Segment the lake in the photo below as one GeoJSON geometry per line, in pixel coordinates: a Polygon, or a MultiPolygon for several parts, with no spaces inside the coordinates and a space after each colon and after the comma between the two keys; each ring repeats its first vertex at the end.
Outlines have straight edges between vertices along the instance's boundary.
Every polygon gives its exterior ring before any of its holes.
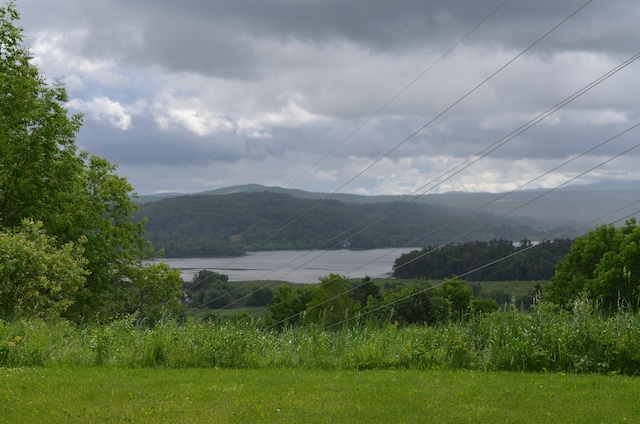
{"type": "Polygon", "coordinates": [[[184,281],[191,281],[196,272],[206,269],[228,275],[230,281],[270,280],[281,280],[299,283],[317,283],[319,278],[326,276],[331,273],[336,273],[349,278],[362,278],[366,276],[374,278],[381,278],[390,275],[394,261],[402,254],[417,248],[399,248],[397,249],[343,250],[286,251],[252,252],[240,257],[178,258],[165,258],[164,261],[173,268],[180,269],[184,281]]]}

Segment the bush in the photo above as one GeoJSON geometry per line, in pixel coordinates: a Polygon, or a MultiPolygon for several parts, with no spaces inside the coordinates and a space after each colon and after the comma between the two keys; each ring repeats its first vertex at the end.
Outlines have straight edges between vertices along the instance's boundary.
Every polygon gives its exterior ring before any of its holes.
{"type": "Polygon", "coordinates": [[[41,224],[25,219],[19,228],[0,232],[0,319],[15,319],[31,317],[46,317],[59,316],[72,304],[74,295],[84,283],[87,273],[84,268],[85,260],[82,255],[82,247],[70,242],[58,248],[55,238],[46,235],[41,224]]]}

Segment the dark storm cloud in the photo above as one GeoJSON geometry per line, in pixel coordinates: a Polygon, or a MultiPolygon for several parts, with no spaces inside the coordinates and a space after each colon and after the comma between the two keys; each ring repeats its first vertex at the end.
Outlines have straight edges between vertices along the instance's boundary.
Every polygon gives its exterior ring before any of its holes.
{"type": "MultiPolygon", "coordinates": [[[[22,0],[23,14],[31,30],[40,27],[55,27],[64,31],[83,29],[88,31],[79,47],[84,55],[96,57],[113,57],[126,63],[142,66],[162,66],[170,70],[196,72],[228,78],[251,78],[259,74],[262,62],[269,60],[270,52],[256,51],[253,40],[297,41],[320,46],[330,46],[334,43],[350,42],[373,52],[390,52],[394,55],[413,49],[426,47],[441,50],[449,47],[504,1],[470,1],[366,0],[342,1],[335,0],[315,1],[269,0],[250,2],[234,0],[218,1],[174,1],[128,0],[96,1],[74,0],[55,2],[43,0],[22,0]]],[[[540,47],[540,51],[560,51],[564,49],[578,49],[590,51],[628,51],[635,48],[635,41],[640,35],[640,29],[635,18],[640,14],[640,3],[629,0],[590,3],[556,38],[540,47]]],[[[528,1],[510,0],[479,31],[467,40],[468,44],[494,45],[517,49],[525,47],[585,2],[548,0],[528,1]]]]}
{"type": "MultiPolygon", "coordinates": [[[[286,185],[305,171],[304,187],[331,191],[376,161],[376,165],[357,179],[352,190],[370,193],[404,191],[440,174],[500,139],[635,53],[640,35],[640,2],[633,0],[594,1],[490,81],[477,85],[581,6],[586,0],[422,0],[269,0],[253,1],[231,0],[17,0],[29,41],[37,47],[36,61],[49,75],[66,77],[74,109],[86,113],[86,123],[78,138],[82,147],[120,163],[142,193],[170,188],[190,191],[252,181],[286,185]],[[447,57],[352,136],[348,136],[499,5],[500,9],[447,57]],[[154,167],[162,168],[162,174],[151,174],[154,167]]],[[[580,153],[639,119],[637,65],[632,66],[474,165],[467,179],[452,183],[451,189],[494,190],[543,172],[554,163],[580,153]]],[[[597,154],[616,154],[613,144],[597,154]]],[[[638,171],[620,168],[616,175],[638,171]]]]}

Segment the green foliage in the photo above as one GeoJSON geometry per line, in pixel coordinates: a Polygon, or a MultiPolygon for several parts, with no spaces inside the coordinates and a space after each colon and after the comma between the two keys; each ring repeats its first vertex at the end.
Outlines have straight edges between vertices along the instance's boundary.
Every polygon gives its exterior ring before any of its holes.
{"type": "Polygon", "coordinates": [[[199,291],[206,290],[217,285],[221,283],[225,283],[229,281],[228,275],[218,273],[214,271],[208,270],[202,270],[195,273],[190,284],[185,284],[185,290],[196,292],[199,291]]]}
{"type": "Polygon", "coordinates": [[[612,225],[603,225],[588,233],[585,237],[578,239],[565,259],[558,264],[556,273],[545,288],[546,299],[565,307],[581,296],[599,303],[604,310],[613,311],[626,306],[636,311],[640,305],[640,228],[635,219],[630,219],[623,228],[617,228],[612,225]]]}
{"type": "Polygon", "coordinates": [[[365,312],[370,312],[383,322],[390,320],[394,323],[403,325],[414,324],[425,324],[432,325],[447,318],[449,309],[446,300],[442,298],[434,298],[432,286],[428,283],[424,281],[416,280],[407,286],[401,285],[392,290],[388,290],[384,292],[382,300],[378,301],[372,298],[365,309],[365,312]]]}
{"type": "Polygon", "coordinates": [[[394,263],[394,276],[398,278],[416,278],[439,279],[449,278],[454,275],[464,275],[465,279],[474,281],[537,280],[547,280],[553,276],[557,262],[567,254],[573,242],[569,240],[548,240],[533,246],[529,240],[523,240],[517,248],[510,240],[503,239],[495,240],[487,241],[475,241],[463,243],[458,245],[430,246],[401,255],[394,263]],[[485,266],[495,261],[500,261],[489,267],[485,266]]]}
{"type": "Polygon", "coordinates": [[[448,316],[454,319],[461,319],[469,313],[470,305],[473,298],[473,293],[472,289],[467,282],[459,279],[447,280],[434,288],[434,296],[443,298],[446,302],[448,311],[448,316]]]}
{"type": "Polygon", "coordinates": [[[46,235],[41,224],[24,219],[21,226],[0,233],[0,319],[15,319],[33,317],[54,317],[64,313],[71,304],[75,293],[84,285],[87,273],[84,267],[86,261],[82,254],[82,247],[70,242],[59,247],[55,239],[46,235]]]}
{"type": "Polygon", "coordinates": [[[399,325],[422,324],[430,325],[441,324],[446,325],[452,322],[466,321],[476,316],[488,314],[499,310],[502,305],[505,309],[518,308],[529,310],[533,306],[534,298],[540,298],[541,285],[536,282],[522,282],[506,284],[501,282],[489,282],[475,283],[473,289],[466,281],[458,279],[430,282],[422,280],[405,281],[401,280],[373,280],[368,277],[358,280],[345,281],[342,276],[331,275],[321,279],[320,284],[310,285],[295,285],[289,284],[276,288],[272,302],[269,306],[269,315],[266,325],[284,328],[301,324],[318,325],[322,328],[332,328],[338,324],[346,326],[354,326],[363,320],[370,323],[382,324],[391,322],[399,325]],[[500,293],[504,293],[506,297],[499,303],[495,297],[497,285],[504,287],[500,293]],[[347,298],[351,299],[347,304],[343,303],[347,298]],[[488,289],[481,286],[488,285],[488,289]]]}
{"type": "Polygon", "coordinates": [[[5,7],[0,7],[0,141],[0,221],[4,227],[18,226],[25,217],[37,218],[48,228],[54,216],[60,213],[67,192],[72,188],[77,170],[82,167],[82,160],[76,156],[75,135],[81,124],[81,115],[70,116],[64,106],[68,99],[66,91],[60,82],[49,87],[44,78],[30,61],[33,57],[23,43],[22,30],[13,23],[20,17],[12,3],[5,7]]]}
{"type": "Polygon", "coordinates": [[[227,312],[232,315],[231,310],[265,307],[272,302],[274,294],[272,288],[274,282],[230,282],[227,275],[208,270],[201,270],[194,275],[191,282],[182,282],[184,294],[183,304],[186,315],[191,316],[214,313],[219,314],[227,312]]]}
{"type": "Polygon", "coordinates": [[[308,303],[311,299],[313,287],[300,287],[302,286],[293,287],[289,285],[284,285],[279,287],[275,290],[272,303],[269,307],[271,315],[269,323],[278,328],[284,328],[301,322],[302,316],[307,307],[308,303]]]}
{"type": "MultiPolygon", "coordinates": [[[[20,226],[24,219],[42,222],[41,230],[62,251],[66,246],[83,245],[84,284],[76,288],[61,312],[67,317],[76,321],[95,319],[107,320],[130,311],[135,304],[139,315],[157,309],[153,304],[173,301],[181,293],[175,283],[175,274],[160,267],[146,267],[144,263],[157,256],[144,237],[143,221],[132,221],[132,215],[138,206],[132,201],[133,189],[129,183],[115,174],[116,166],[103,159],[78,150],[74,139],[81,126],[82,116],[69,114],[65,107],[68,97],[65,87],[59,81],[50,86],[30,60],[32,55],[24,43],[21,29],[14,24],[20,16],[11,1],[6,7],[0,7],[0,141],[0,228],[9,231],[20,226]],[[142,306],[140,298],[151,303],[142,306]],[[156,284],[152,291],[149,284],[156,284]]],[[[24,295],[16,290],[14,296],[24,295]]],[[[47,256],[47,249],[39,253],[47,256]]]]}
{"type": "Polygon", "coordinates": [[[370,297],[373,300],[380,300],[382,297],[381,288],[373,282],[373,280],[368,276],[361,280],[362,281],[352,282],[351,285],[349,296],[353,299],[358,303],[360,307],[365,307],[369,301],[370,297]]]}
{"type": "Polygon", "coordinates": [[[166,315],[172,316],[178,312],[180,307],[179,302],[182,294],[181,289],[182,282],[179,270],[172,269],[165,263],[151,264],[130,269],[130,280],[122,280],[117,288],[119,298],[124,303],[116,309],[122,314],[131,314],[149,322],[154,322],[162,318],[166,315]]]}
{"type": "Polygon", "coordinates": [[[471,299],[470,306],[471,312],[474,314],[489,314],[495,312],[499,310],[499,306],[496,300],[492,298],[484,298],[481,296],[477,296],[471,299]]]}
{"type": "Polygon", "coordinates": [[[331,326],[342,323],[343,321],[351,319],[359,309],[355,301],[349,297],[350,286],[346,278],[337,274],[331,274],[326,277],[320,279],[320,284],[315,287],[312,294],[303,317],[303,322],[310,324],[319,324],[325,326],[331,326]]]}
{"type": "MultiPolygon", "coordinates": [[[[148,218],[147,237],[156,246],[162,247],[168,257],[220,255],[237,255],[249,250],[307,249],[345,247],[366,249],[391,247],[420,246],[429,243],[441,243],[478,226],[479,222],[472,219],[461,221],[454,225],[446,225],[454,219],[454,214],[444,207],[407,202],[403,204],[395,203],[354,204],[331,200],[322,201],[296,198],[290,195],[272,192],[236,193],[220,195],[192,195],[169,198],[144,204],[134,216],[148,218]],[[428,235],[428,240],[419,239],[421,234],[428,235]],[[386,216],[384,220],[378,220],[382,216],[386,216]]],[[[538,230],[509,226],[485,225],[471,237],[486,240],[497,236],[518,240],[530,236],[538,230]]]]}
{"type": "Polygon", "coordinates": [[[534,312],[508,311],[477,315],[466,321],[453,321],[443,325],[404,325],[361,319],[358,325],[334,327],[329,330],[317,325],[303,325],[267,330],[259,320],[233,320],[217,322],[162,320],[151,327],[137,325],[130,317],[105,324],[74,325],[64,321],[15,320],[11,322],[0,320],[0,367],[51,366],[105,366],[129,368],[152,367],[184,368],[189,367],[320,369],[327,370],[394,369],[467,369],[493,371],[599,373],[619,373],[633,375],[640,373],[640,315],[629,312],[620,312],[608,317],[600,314],[592,302],[582,299],[574,303],[572,313],[557,313],[539,306],[534,312]]]}

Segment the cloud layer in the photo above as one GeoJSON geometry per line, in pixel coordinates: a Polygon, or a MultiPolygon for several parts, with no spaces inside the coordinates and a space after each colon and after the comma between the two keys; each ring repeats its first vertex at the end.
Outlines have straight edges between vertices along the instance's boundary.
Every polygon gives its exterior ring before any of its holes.
{"type": "MultiPolygon", "coordinates": [[[[21,0],[16,3],[37,64],[49,78],[62,78],[70,93],[69,109],[85,114],[85,124],[78,137],[80,147],[119,163],[119,171],[142,193],[169,191],[194,192],[236,184],[257,183],[331,192],[345,185],[341,191],[367,194],[406,193],[435,183],[470,157],[482,156],[482,151],[638,52],[640,5],[636,0],[592,1],[461,1],[305,0],[223,1],[21,0]],[[581,10],[501,71],[494,74],[585,3],[581,10]]],[[[548,118],[432,190],[499,191],[513,189],[628,128],[640,119],[638,60],[548,118]]],[[[632,132],[532,183],[530,187],[555,186],[633,145],[638,133],[632,132]]],[[[580,179],[585,182],[603,179],[640,179],[637,152],[631,152],[580,179]]]]}

